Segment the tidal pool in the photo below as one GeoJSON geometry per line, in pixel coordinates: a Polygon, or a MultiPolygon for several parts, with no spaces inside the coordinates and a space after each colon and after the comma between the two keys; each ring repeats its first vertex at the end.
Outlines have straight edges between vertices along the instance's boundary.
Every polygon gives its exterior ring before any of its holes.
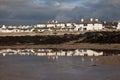
{"type": "Polygon", "coordinates": [[[78,49],[74,50],[68,50],[64,49],[60,50],[56,49],[0,49],[0,80],[120,80],[120,51],[106,50],[82,50],[78,49]]]}

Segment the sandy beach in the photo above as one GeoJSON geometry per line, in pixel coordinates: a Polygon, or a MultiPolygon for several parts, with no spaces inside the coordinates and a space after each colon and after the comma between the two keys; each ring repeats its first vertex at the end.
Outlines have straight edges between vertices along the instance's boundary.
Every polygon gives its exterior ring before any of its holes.
{"type": "Polygon", "coordinates": [[[0,49],[7,48],[51,48],[64,49],[91,49],[104,50],[120,50],[120,44],[96,44],[84,43],[81,43],[77,44],[63,44],[49,45],[50,44],[44,45],[18,45],[4,46],[0,46],[0,49]]]}

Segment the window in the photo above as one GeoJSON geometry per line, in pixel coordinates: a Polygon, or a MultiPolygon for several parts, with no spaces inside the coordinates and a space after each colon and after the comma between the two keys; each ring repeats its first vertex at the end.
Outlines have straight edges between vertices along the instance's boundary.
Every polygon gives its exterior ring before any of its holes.
{"type": "Polygon", "coordinates": [[[87,28],[83,28],[83,30],[87,30],[87,28]]]}
{"type": "Polygon", "coordinates": [[[87,26],[87,24],[84,24],[84,26],[87,26]]]}

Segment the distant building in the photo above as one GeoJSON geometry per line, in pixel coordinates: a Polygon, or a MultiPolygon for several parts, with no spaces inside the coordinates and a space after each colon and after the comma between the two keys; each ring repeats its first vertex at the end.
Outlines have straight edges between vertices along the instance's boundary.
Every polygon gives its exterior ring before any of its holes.
{"type": "Polygon", "coordinates": [[[116,29],[118,24],[117,22],[103,22],[103,26],[105,26],[105,29],[116,29]]]}
{"type": "Polygon", "coordinates": [[[116,30],[120,29],[120,20],[117,24],[117,22],[105,22],[107,21],[102,22],[98,19],[95,19],[91,18],[90,20],[86,20],[82,19],[81,20],[80,22],[59,22],[55,20],[51,20],[46,23],[40,23],[32,26],[28,25],[12,26],[8,26],[4,25],[0,26],[0,32],[9,32],[7,33],[14,32],[35,32],[33,31],[37,32],[52,31],[100,31],[104,29],[104,30],[107,29],[105,30],[112,29],[118,29],[116,30]]]}
{"type": "Polygon", "coordinates": [[[118,21],[117,29],[120,29],[120,21],[118,21]]]}
{"type": "Polygon", "coordinates": [[[75,28],[76,31],[83,31],[88,30],[92,31],[97,30],[102,30],[104,27],[102,23],[103,22],[101,22],[97,19],[93,20],[92,18],[88,21],[83,20],[85,19],[81,19],[81,21],[73,25],[77,26],[75,28]]]}

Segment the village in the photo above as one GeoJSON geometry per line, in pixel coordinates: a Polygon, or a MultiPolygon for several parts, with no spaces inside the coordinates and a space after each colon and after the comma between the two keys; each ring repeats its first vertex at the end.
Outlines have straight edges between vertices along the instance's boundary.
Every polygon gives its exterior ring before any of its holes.
{"type": "Polygon", "coordinates": [[[33,33],[31,32],[42,33],[46,31],[50,32],[57,31],[55,32],[60,31],[69,31],[67,32],[74,31],[78,32],[80,31],[84,31],[82,32],[87,31],[96,31],[111,30],[119,30],[120,28],[120,24],[119,20],[118,22],[111,22],[101,21],[98,19],[94,19],[92,18],[88,20],[81,19],[79,22],[59,22],[55,20],[51,20],[46,23],[41,23],[34,25],[27,25],[11,26],[1,25],[0,28],[0,33],[17,33],[28,32],[33,33]]]}

